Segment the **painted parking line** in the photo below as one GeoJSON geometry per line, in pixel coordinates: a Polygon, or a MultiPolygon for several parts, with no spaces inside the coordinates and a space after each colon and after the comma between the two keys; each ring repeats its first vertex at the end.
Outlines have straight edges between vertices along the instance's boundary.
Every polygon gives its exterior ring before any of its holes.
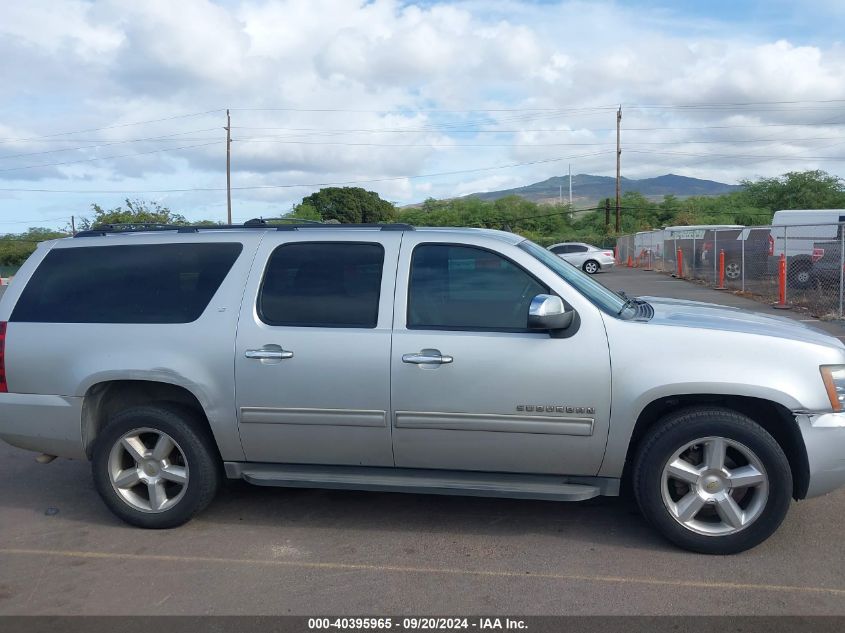
{"type": "Polygon", "coordinates": [[[357,563],[315,562],[192,556],[141,554],[63,550],[21,549],[0,549],[0,556],[36,556],[96,560],[146,561],[153,562],[217,564],[232,566],[293,568],[319,570],[440,575],[458,575],[478,577],[535,579],[633,585],[666,586],[717,590],[721,591],[732,590],[835,595],[845,597],[845,588],[723,582],[657,578],[642,576],[620,576],[573,574],[559,574],[543,572],[504,570],[478,570],[453,568],[381,565],[357,563]]]}

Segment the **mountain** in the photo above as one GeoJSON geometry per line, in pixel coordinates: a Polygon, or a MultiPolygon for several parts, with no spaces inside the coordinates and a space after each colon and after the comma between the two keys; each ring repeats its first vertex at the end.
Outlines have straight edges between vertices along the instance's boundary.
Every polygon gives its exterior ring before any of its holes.
{"type": "MultiPolygon", "coordinates": [[[[718,195],[741,189],[740,185],[730,185],[714,181],[694,178],[671,174],[667,174],[658,177],[641,179],[621,178],[621,189],[623,193],[627,191],[636,191],[651,199],[661,199],[665,195],[670,194],[680,197],[718,195]]],[[[569,180],[568,176],[559,176],[521,187],[498,191],[475,193],[468,195],[485,200],[494,200],[511,195],[517,195],[536,202],[556,203],[562,186],[563,201],[568,201],[569,180]]],[[[615,198],[615,178],[611,177],[582,174],[572,176],[573,203],[579,206],[589,206],[605,198],[615,198]]]]}

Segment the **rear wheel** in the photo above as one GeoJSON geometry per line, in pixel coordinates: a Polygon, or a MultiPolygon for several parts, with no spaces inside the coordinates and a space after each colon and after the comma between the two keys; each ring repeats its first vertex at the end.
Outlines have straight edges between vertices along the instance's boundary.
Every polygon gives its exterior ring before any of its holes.
{"type": "Polygon", "coordinates": [[[805,289],[810,287],[813,280],[812,267],[809,263],[803,262],[797,262],[790,267],[788,275],[789,286],[796,289],[805,289]]]}
{"type": "Polygon", "coordinates": [[[183,524],[208,505],[215,495],[221,480],[218,457],[211,440],[203,430],[201,421],[192,411],[175,406],[159,405],[134,407],[117,414],[95,440],[92,463],[95,486],[106,505],[119,517],[132,525],[148,528],[169,528],[183,524]]]}
{"type": "Polygon", "coordinates": [[[741,263],[736,261],[729,261],[725,266],[725,276],[727,280],[734,281],[740,279],[742,275],[741,263]]]}
{"type": "Polygon", "coordinates": [[[789,464],[781,448],[770,434],[749,418],[731,410],[718,408],[694,408],[671,414],[655,425],[642,442],[634,467],[634,490],[642,513],[666,538],[682,548],[707,554],[732,554],[752,548],[768,538],[781,524],[788,509],[792,492],[792,478],[789,464]]]}
{"type": "Polygon", "coordinates": [[[600,270],[600,266],[597,261],[592,260],[588,260],[583,264],[582,268],[586,273],[591,274],[596,274],[600,270]]]}

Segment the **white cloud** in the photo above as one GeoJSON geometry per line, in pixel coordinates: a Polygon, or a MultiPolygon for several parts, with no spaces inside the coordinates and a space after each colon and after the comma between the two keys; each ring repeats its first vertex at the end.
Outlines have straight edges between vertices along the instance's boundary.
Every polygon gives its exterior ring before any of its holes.
{"type": "MultiPolygon", "coordinates": [[[[822,38],[768,36],[763,25],[686,16],[677,9],[653,10],[607,2],[534,3],[506,0],[413,5],[393,0],[247,0],[219,3],[203,0],[132,2],[128,0],[53,3],[43,0],[9,5],[0,24],[1,77],[8,94],[0,120],[1,138],[29,138],[68,130],[126,126],[47,139],[0,143],[0,168],[39,165],[38,169],[0,172],[6,186],[80,187],[154,189],[201,187],[222,181],[223,144],[62,166],[49,163],[192,145],[223,137],[223,108],[233,107],[233,162],[236,182],[269,185],[392,178],[575,156],[576,172],[613,173],[613,161],[613,150],[615,116],[612,105],[623,102],[623,172],[629,176],[652,176],[669,171],[733,181],[746,176],[817,167],[840,171],[843,164],[814,158],[845,155],[845,126],[839,103],[723,109],[639,108],[635,104],[690,104],[845,99],[845,47],[822,38]],[[16,158],[9,155],[176,133],[186,133],[180,138],[16,158]],[[125,124],[207,110],[210,114],[136,126],[125,124]],[[784,127],[783,123],[825,122],[830,126],[784,127]],[[465,133],[472,130],[522,130],[512,134],[465,133]],[[442,112],[480,108],[496,112],[442,112]],[[633,128],[695,128],[638,130],[633,128]]],[[[400,203],[524,184],[565,172],[565,160],[526,168],[419,179],[387,180],[367,186],[400,203]]],[[[267,189],[236,192],[247,206],[272,203],[286,208],[309,189],[267,189]]],[[[179,202],[220,213],[214,193],[178,194],[179,202]]],[[[14,204],[0,203],[0,211],[46,208],[45,196],[20,194],[14,204]]],[[[70,198],[87,206],[91,195],[70,198]]]]}

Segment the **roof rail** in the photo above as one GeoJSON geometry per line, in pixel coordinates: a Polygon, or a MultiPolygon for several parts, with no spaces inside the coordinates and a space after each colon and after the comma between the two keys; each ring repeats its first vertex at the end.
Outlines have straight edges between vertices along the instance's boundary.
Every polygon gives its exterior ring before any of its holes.
{"type": "Polygon", "coordinates": [[[74,237],[90,237],[114,234],[146,232],[174,231],[180,233],[196,233],[200,230],[222,230],[245,229],[277,230],[282,231],[317,228],[333,228],[337,229],[358,228],[378,228],[385,231],[396,231],[415,230],[412,225],[400,223],[383,224],[373,223],[352,224],[330,223],[325,223],[297,218],[276,218],[269,220],[255,218],[240,224],[194,225],[179,225],[159,223],[113,223],[96,225],[90,229],[78,232],[74,237]],[[276,224],[276,222],[293,222],[290,224],[276,224]]]}
{"type": "Polygon", "coordinates": [[[339,223],[335,224],[323,223],[318,224],[301,224],[281,225],[274,227],[278,231],[292,231],[302,229],[342,229],[365,228],[377,228],[383,231],[410,231],[415,230],[415,227],[409,224],[401,223],[391,223],[387,224],[373,223],[339,223]]]}

